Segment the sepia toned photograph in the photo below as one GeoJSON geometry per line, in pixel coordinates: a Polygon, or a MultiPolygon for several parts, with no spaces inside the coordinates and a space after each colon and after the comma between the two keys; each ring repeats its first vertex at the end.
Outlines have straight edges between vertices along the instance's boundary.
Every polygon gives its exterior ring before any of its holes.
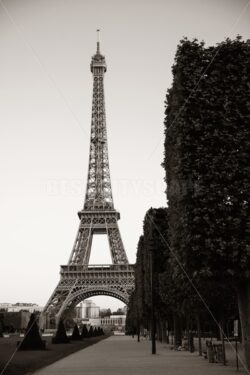
{"type": "Polygon", "coordinates": [[[0,375],[155,375],[213,375],[250,374],[250,0],[0,0],[0,115],[1,189],[0,335],[0,375]]]}

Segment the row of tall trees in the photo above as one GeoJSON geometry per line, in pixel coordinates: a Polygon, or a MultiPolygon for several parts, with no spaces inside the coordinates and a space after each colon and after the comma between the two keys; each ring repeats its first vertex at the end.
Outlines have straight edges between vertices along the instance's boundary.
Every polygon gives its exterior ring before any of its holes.
{"type": "Polygon", "coordinates": [[[173,252],[169,242],[169,208],[150,208],[145,215],[143,229],[143,235],[139,238],[135,271],[135,289],[130,299],[127,316],[127,332],[140,335],[146,330],[152,333],[153,318],[156,323],[157,340],[169,342],[169,335],[174,336],[173,344],[177,349],[182,343],[182,338],[186,336],[188,349],[193,350],[192,336],[195,330],[199,338],[199,351],[201,355],[201,335],[215,335],[221,339],[223,332],[228,336],[232,334],[233,322],[238,316],[235,292],[214,282],[205,286],[202,292],[201,287],[191,279],[183,265],[178,258],[177,254],[173,252]]]}
{"type": "Polygon", "coordinates": [[[138,333],[144,329],[151,330],[152,318],[151,320],[152,313],[151,309],[152,305],[152,298],[153,296],[154,311],[157,317],[157,327],[158,336],[162,338],[162,332],[166,333],[166,326],[165,328],[167,313],[166,306],[160,295],[160,281],[158,275],[166,269],[167,258],[165,242],[167,235],[167,208],[153,209],[152,207],[147,213],[144,220],[143,231],[143,236],[140,237],[138,245],[136,265],[135,268],[135,290],[131,297],[127,315],[127,327],[128,331],[138,333]]]}
{"type": "Polygon", "coordinates": [[[139,240],[136,267],[136,288],[131,300],[129,314],[138,309],[137,318],[145,324],[150,306],[148,302],[149,250],[150,245],[155,258],[154,271],[154,285],[156,292],[156,315],[174,324],[176,344],[180,338],[179,329],[185,315],[186,328],[196,327],[200,331],[200,322],[208,322],[226,331],[225,323],[237,315],[237,303],[239,308],[243,341],[247,363],[250,368],[250,208],[249,203],[250,191],[250,43],[238,37],[234,40],[227,40],[213,47],[206,48],[203,42],[182,40],[178,46],[173,69],[173,85],[167,94],[166,103],[165,136],[165,156],[163,164],[166,174],[168,209],[148,210],[144,222],[144,234],[139,240]],[[156,221],[161,215],[162,222],[156,221]]]}

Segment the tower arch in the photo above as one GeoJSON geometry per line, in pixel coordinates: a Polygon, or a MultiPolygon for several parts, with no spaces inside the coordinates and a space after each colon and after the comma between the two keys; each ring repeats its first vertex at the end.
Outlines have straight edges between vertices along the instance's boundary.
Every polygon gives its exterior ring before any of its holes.
{"type": "Polygon", "coordinates": [[[101,288],[95,289],[85,288],[87,289],[76,291],[69,300],[68,304],[65,308],[72,308],[76,307],[79,303],[86,299],[97,296],[102,296],[104,295],[118,299],[126,305],[128,305],[128,298],[126,294],[122,292],[115,290],[112,291],[107,288],[101,288]]]}

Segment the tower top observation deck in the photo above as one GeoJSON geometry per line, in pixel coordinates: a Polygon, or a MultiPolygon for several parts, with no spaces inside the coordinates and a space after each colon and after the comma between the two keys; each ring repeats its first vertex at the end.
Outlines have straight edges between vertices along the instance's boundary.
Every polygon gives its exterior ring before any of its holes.
{"type": "Polygon", "coordinates": [[[103,68],[103,71],[106,72],[107,68],[105,58],[105,56],[100,53],[100,42],[99,35],[100,31],[98,28],[97,33],[97,48],[96,52],[92,57],[91,66],[90,64],[91,72],[94,73],[94,68],[103,68]]]}

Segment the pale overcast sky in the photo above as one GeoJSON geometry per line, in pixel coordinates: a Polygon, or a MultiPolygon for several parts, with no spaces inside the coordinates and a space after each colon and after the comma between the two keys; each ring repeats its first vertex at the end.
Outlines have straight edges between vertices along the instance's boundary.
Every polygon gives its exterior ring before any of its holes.
{"type": "MultiPolygon", "coordinates": [[[[110,166],[115,208],[121,212],[120,230],[130,262],[134,262],[138,239],[142,231],[143,217],[148,208],[166,205],[164,175],[161,165],[163,158],[164,126],[163,128],[165,95],[172,82],[171,68],[177,44],[182,37],[203,39],[208,46],[238,34],[250,39],[250,7],[247,0],[38,0],[1,0],[0,5],[0,121],[1,180],[0,189],[1,206],[0,217],[1,223],[0,302],[34,302],[44,306],[59,280],[59,265],[67,263],[77,230],[79,221],[77,213],[83,206],[87,174],[92,96],[92,76],[90,70],[90,60],[96,49],[96,29],[101,28],[101,51],[106,57],[108,68],[105,78],[105,90],[110,166]]],[[[94,246],[91,262],[101,263],[110,261],[107,254],[97,241],[94,246]]],[[[101,305],[115,308],[122,305],[120,301],[96,297],[95,301],[101,305]]]]}

